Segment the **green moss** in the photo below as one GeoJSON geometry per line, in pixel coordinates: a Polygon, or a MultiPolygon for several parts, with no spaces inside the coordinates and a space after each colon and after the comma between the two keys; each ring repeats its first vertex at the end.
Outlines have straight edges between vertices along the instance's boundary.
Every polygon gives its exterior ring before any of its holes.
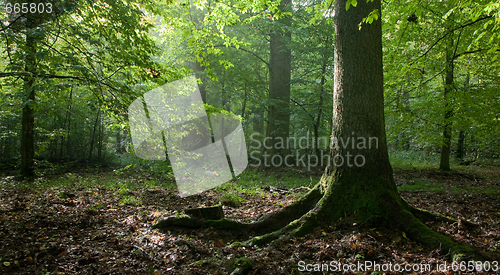
{"type": "Polygon", "coordinates": [[[430,211],[424,209],[420,209],[412,208],[411,213],[417,217],[417,218],[425,220],[439,220],[447,222],[457,222],[457,220],[451,218],[446,216],[439,213],[430,212],[430,211]]]}
{"type": "Polygon", "coordinates": [[[410,238],[432,249],[440,249],[445,252],[449,252],[451,257],[453,260],[458,257],[460,258],[465,255],[469,256],[473,256],[479,259],[481,258],[472,247],[457,244],[450,238],[440,234],[430,229],[418,219],[413,216],[409,211],[405,210],[400,212],[399,226],[410,238]]]}
{"type": "Polygon", "coordinates": [[[303,236],[313,231],[313,229],[319,225],[319,224],[316,219],[316,213],[313,212],[309,212],[306,214],[299,220],[296,222],[300,225],[295,229],[293,230],[291,234],[293,236],[299,236],[297,237],[303,236]]]}
{"type": "Polygon", "coordinates": [[[244,269],[250,268],[253,264],[253,261],[248,258],[244,257],[240,257],[242,258],[238,258],[235,262],[235,267],[238,267],[244,269]]]}
{"type": "Polygon", "coordinates": [[[260,246],[266,244],[270,243],[270,242],[279,238],[282,234],[282,229],[263,235],[254,237],[248,242],[252,245],[260,246]]]}

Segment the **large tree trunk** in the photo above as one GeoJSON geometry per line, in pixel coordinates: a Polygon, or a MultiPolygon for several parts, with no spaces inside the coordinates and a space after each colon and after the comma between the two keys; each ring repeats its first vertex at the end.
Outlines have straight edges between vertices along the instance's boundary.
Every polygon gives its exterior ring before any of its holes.
{"type": "Polygon", "coordinates": [[[337,219],[347,214],[356,214],[357,219],[383,218],[394,212],[402,209],[403,203],[397,191],[389,161],[386,140],[384,112],[381,21],[377,20],[370,24],[363,24],[360,31],[357,24],[372,11],[376,9],[380,11],[380,0],[369,3],[359,2],[357,7],[350,7],[346,12],[346,1],[335,1],[335,72],[334,95],[331,162],[321,181],[322,187],[326,192],[318,214],[324,218],[337,219]]]}
{"type": "MultiPolygon", "coordinates": [[[[279,155],[283,158],[291,152],[286,145],[286,141],[289,136],[290,116],[290,91],[291,69],[291,51],[287,46],[286,41],[291,39],[291,31],[287,28],[291,27],[291,17],[285,17],[277,20],[277,26],[271,31],[270,38],[269,82],[269,101],[266,132],[266,136],[271,140],[265,145],[272,148],[266,151],[269,156],[279,155]]],[[[279,6],[280,10],[285,11],[291,10],[291,0],[282,0],[279,6]]]]}
{"type": "Polygon", "coordinates": [[[24,85],[23,87],[25,98],[24,106],[22,110],[22,121],[21,144],[21,165],[20,174],[24,177],[30,177],[34,176],[33,160],[34,158],[34,114],[33,105],[35,101],[34,76],[32,75],[36,75],[36,41],[32,33],[35,27],[29,17],[27,21],[26,40],[26,46],[25,69],[30,75],[24,77],[24,85]]]}

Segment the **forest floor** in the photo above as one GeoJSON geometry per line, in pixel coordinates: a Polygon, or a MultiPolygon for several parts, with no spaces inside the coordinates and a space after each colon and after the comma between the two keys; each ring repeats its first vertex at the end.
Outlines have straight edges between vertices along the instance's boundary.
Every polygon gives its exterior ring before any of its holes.
{"type": "MultiPolygon", "coordinates": [[[[286,206],[307,190],[299,185],[309,186],[317,181],[319,175],[292,174],[288,173],[270,176],[254,170],[246,171],[246,178],[195,196],[180,199],[169,176],[154,176],[133,167],[125,169],[81,168],[64,173],[42,176],[33,183],[20,182],[8,174],[1,177],[0,224],[0,274],[230,274],[235,268],[237,258],[246,257],[254,262],[248,274],[494,274],[500,274],[500,263],[491,261],[485,265],[490,271],[453,271],[472,269],[471,263],[466,262],[452,266],[448,255],[424,247],[406,238],[405,232],[396,232],[381,228],[369,228],[356,224],[333,228],[318,229],[305,237],[288,239],[273,246],[252,247],[241,244],[250,237],[237,232],[215,232],[208,228],[192,231],[160,232],[150,227],[161,218],[179,213],[188,208],[214,205],[222,201],[226,217],[247,222],[253,221],[261,216],[286,206]],[[400,272],[380,271],[366,268],[371,263],[379,264],[380,270],[399,267],[415,270],[400,272]],[[351,271],[338,272],[339,264],[341,268],[351,267],[351,271]],[[441,270],[446,266],[449,270],[437,271],[437,264],[441,270]],[[315,268],[322,268],[324,272],[314,272],[315,268]]],[[[459,167],[449,174],[433,169],[395,169],[395,178],[401,195],[414,206],[471,222],[448,223],[440,222],[428,224],[431,228],[460,242],[483,250],[500,252],[500,167],[496,166],[459,167]]]]}

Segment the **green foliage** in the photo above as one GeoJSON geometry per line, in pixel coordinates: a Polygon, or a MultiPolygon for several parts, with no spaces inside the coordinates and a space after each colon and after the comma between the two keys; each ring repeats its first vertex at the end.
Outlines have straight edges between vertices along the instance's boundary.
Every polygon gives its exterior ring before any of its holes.
{"type": "Polygon", "coordinates": [[[249,268],[253,265],[253,261],[248,258],[244,257],[239,257],[235,262],[235,267],[239,267],[243,269],[249,268]]]}
{"type": "MultiPolygon", "coordinates": [[[[92,2],[77,1],[54,18],[45,18],[31,30],[36,46],[33,56],[36,62],[36,75],[31,89],[36,91],[36,101],[29,101],[24,87],[28,50],[24,25],[5,25],[10,19],[2,15],[0,67],[0,166],[11,171],[19,166],[22,107],[29,106],[35,110],[35,167],[46,175],[56,174],[75,161],[86,161],[120,165],[116,170],[117,177],[145,170],[156,177],[170,179],[174,176],[168,162],[143,161],[134,156],[128,131],[127,108],[132,101],[147,91],[170,81],[188,76],[194,72],[207,94],[206,113],[232,113],[242,121],[247,143],[254,132],[265,138],[264,125],[272,122],[267,117],[267,108],[277,102],[268,99],[269,77],[269,34],[286,29],[292,32],[292,38],[283,42],[292,51],[291,112],[290,136],[298,138],[317,132],[319,137],[330,138],[333,96],[334,40],[332,1],[298,1],[287,11],[279,11],[279,1],[116,1],[101,0],[92,2]],[[289,28],[278,22],[280,18],[290,18],[292,24],[289,28]]],[[[438,165],[437,154],[444,143],[442,135],[443,124],[450,123],[452,131],[452,155],[458,151],[458,133],[464,134],[465,160],[479,160],[500,157],[500,128],[498,76],[500,67],[495,61],[500,52],[500,15],[497,1],[429,1],[415,2],[384,1],[384,13],[374,9],[360,22],[360,26],[379,20],[383,22],[385,99],[385,114],[392,164],[397,167],[434,167],[438,165]],[[451,52],[454,59],[454,89],[445,100],[443,80],[447,57],[451,52]],[[443,114],[449,111],[453,114],[446,122],[443,114]]],[[[263,174],[252,180],[243,174],[238,181],[246,185],[276,185],[299,186],[310,179],[300,176],[296,183],[263,174]]],[[[292,148],[294,153],[317,154],[311,150],[292,148]]],[[[348,0],[345,9],[357,7],[358,0],[348,0]]]]}
{"type": "Polygon", "coordinates": [[[121,198],[118,204],[120,206],[130,205],[135,206],[141,206],[142,204],[142,200],[134,196],[123,196],[125,197],[121,198]]]}
{"type": "Polygon", "coordinates": [[[442,193],[445,191],[445,187],[442,185],[437,184],[427,183],[417,178],[413,179],[414,184],[407,184],[399,186],[398,185],[398,190],[401,191],[415,192],[420,191],[430,192],[437,193],[437,192],[442,193]]]}
{"type": "Polygon", "coordinates": [[[350,0],[346,1],[346,10],[349,10],[350,6],[353,5],[351,6],[356,7],[357,5],[357,0],[350,0]]]}
{"type": "Polygon", "coordinates": [[[497,115],[490,110],[500,107],[500,99],[496,96],[498,84],[491,76],[498,73],[499,68],[497,63],[491,61],[499,39],[491,39],[496,19],[490,16],[495,13],[485,7],[491,7],[493,1],[474,2],[468,1],[453,1],[445,3],[427,1],[416,3],[400,3],[392,2],[384,14],[384,48],[385,94],[386,102],[385,107],[388,130],[388,141],[396,150],[437,151],[443,144],[443,126],[450,123],[452,131],[451,149],[453,155],[458,149],[458,132],[464,133],[464,141],[465,157],[475,159],[480,156],[493,158],[493,148],[498,148],[499,144],[496,138],[498,126],[497,115]],[[454,77],[453,91],[444,96],[444,80],[446,65],[446,56],[452,56],[454,63],[454,77]],[[453,115],[445,120],[444,115],[447,111],[453,115]]]}
{"type": "Polygon", "coordinates": [[[437,166],[439,162],[439,155],[435,153],[424,151],[414,151],[416,150],[402,151],[390,150],[389,153],[390,162],[393,167],[402,168],[428,168],[437,166]]]}
{"type": "Polygon", "coordinates": [[[233,193],[226,192],[216,197],[216,201],[218,201],[222,204],[224,205],[228,205],[233,207],[237,207],[241,206],[241,204],[247,201],[247,200],[238,196],[233,194],[233,193]]]}

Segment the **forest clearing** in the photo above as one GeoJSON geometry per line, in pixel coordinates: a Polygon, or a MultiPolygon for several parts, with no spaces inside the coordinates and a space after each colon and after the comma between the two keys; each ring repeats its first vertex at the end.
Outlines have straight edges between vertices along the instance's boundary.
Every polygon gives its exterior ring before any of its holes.
{"type": "MultiPolygon", "coordinates": [[[[1,224],[1,274],[229,274],[236,268],[235,261],[243,256],[254,262],[248,274],[299,274],[299,262],[303,261],[307,264],[329,264],[334,260],[343,263],[374,261],[379,264],[390,263],[431,264],[433,272],[422,272],[426,274],[450,274],[436,271],[436,265],[447,261],[451,271],[451,263],[446,255],[424,247],[405,237],[404,232],[349,224],[318,230],[303,237],[294,237],[272,246],[246,246],[242,243],[250,237],[237,231],[214,231],[207,228],[170,232],[161,232],[151,228],[160,218],[180,213],[187,208],[223,204],[225,217],[250,223],[265,214],[283,207],[305,192],[301,187],[310,188],[311,178],[317,180],[320,174],[295,176],[303,171],[283,171],[280,175],[254,170],[246,171],[239,180],[189,198],[179,198],[172,183],[172,179],[150,174],[139,168],[132,168],[122,173],[109,168],[84,168],[73,167],[70,172],[40,178],[35,188],[6,176],[2,177],[1,224]]],[[[489,251],[500,251],[500,170],[497,164],[463,167],[449,173],[427,168],[411,169],[405,168],[395,169],[395,178],[402,197],[417,207],[440,213],[466,222],[430,222],[429,227],[456,240],[489,251]]],[[[452,272],[451,274],[494,274],[493,269],[489,272],[452,272]]],[[[385,274],[423,274],[411,272],[385,272],[385,274]]],[[[378,274],[367,270],[364,274],[378,274]]],[[[359,274],[354,272],[344,274],[359,274]]]]}

